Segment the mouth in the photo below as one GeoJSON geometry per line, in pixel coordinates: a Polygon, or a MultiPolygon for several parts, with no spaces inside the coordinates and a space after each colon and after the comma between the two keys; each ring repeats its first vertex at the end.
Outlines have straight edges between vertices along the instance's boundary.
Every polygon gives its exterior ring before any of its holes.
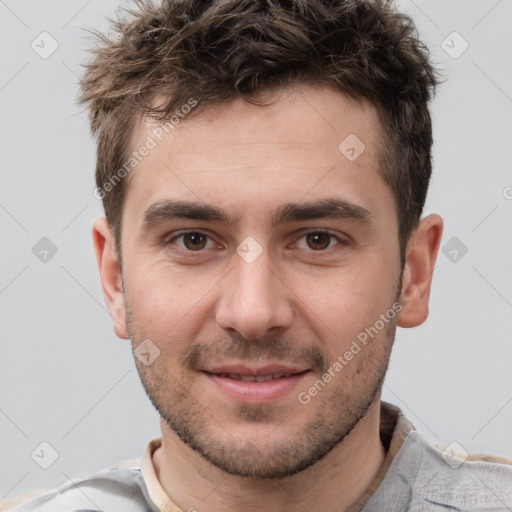
{"type": "Polygon", "coordinates": [[[265,382],[273,380],[277,380],[283,378],[287,378],[298,374],[292,373],[279,373],[264,375],[260,375],[256,376],[243,374],[231,373],[214,373],[204,372],[212,375],[216,375],[223,378],[227,378],[244,382],[265,382]]]}
{"type": "MultiPolygon", "coordinates": [[[[310,369],[287,369],[267,368],[254,369],[246,368],[238,369],[228,368],[232,371],[205,370],[200,372],[208,378],[209,383],[213,384],[216,392],[220,391],[222,395],[242,403],[269,403],[284,398],[292,392],[306,375],[310,373],[310,369]]],[[[226,368],[219,369],[226,370],[226,368]]]]}

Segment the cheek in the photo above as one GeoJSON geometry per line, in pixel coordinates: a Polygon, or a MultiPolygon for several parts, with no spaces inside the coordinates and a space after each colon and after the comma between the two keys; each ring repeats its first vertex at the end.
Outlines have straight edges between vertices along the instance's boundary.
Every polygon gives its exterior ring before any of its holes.
{"type": "Polygon", "coordinates": [[[374,266],[374,273],[365,268],[358,271],[353,270],[347,273],[342,271],[329,273],[324,276],[317,276],[312,287],[310,278],[300,284],[302,291],[299,296],[303,298],[304,306],[301,313],[309,318],[309,322],[317,326],[319,331],[326,332],[330,350],[341,352],[358,334],[366,328],[373,325],[386,310],[391,307],[393,285],[389,279],[390,273],[374,266]]]}
{"type": "Polygon", "coordinates": [[[166,264],[149,269],[140,266],[138,270],[132,273],[131,279],[127,287],[131,306],[130,310],[132,322],[138,338],[150,338],[159,344],[161,351],[185,349],[189,340],[194,340],[208,312],[208,292],[214,285],[216,281],[205,278],[195,278],[166,264]]]}
{"type": "Polygon", "coordinates": [[[173,318],[184,314],[191,307],[190,303],[194,300],[194,292],[197,288],[196,283],[188,281],[184,272],[166,263],[150,263],[142,261],[134,261],[133,265],[134,271],[130,273],[129,290],[136,314],[144,318],[152,317],[156,320],[160,319],[168,321],[173,318]]]}

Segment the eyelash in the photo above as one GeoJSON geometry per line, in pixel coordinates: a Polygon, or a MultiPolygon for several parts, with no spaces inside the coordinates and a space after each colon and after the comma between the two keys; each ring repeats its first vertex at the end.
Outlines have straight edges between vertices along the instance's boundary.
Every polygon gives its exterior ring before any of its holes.
{"type": "MultiPolygon", "coordinates": [[[[325,253],[334,249],[338,246],[346,246],[349,242],[326,230],[319,229],[315,229],[302,233],[298,240],[299,240],[311,234],[325,234],[335,239],[338,243],[333,247],[328,247],[330,248],[316,250],[312,249],[307,250],[308,252],[317,253],[325,253]]],[[[166,248],[178,239],[188,234],[197,234],[205,236],[209,239],[214,240],[208,234],[202,231],[194,230],[189,230],[187,231],[183,231],[171,237],[163,240],[162,245],[166,248]]],[[[195,253],[199,256],[207,249],[202,249],[195,251],[178,247],[174,250],[187,254],[187,256],[192,255],[196,258],[195,253]]]]}

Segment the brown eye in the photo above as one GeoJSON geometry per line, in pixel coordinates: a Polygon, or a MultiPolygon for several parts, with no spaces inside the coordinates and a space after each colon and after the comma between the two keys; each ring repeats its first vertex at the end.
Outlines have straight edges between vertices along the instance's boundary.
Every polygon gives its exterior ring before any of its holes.
{"type": "Polygon", "coordinates": [[[202,232],[189,231],[187,232],[182,232],[169,239],[163,241],[164,247],[173,250],[177,248],[178,251],[191,253],[192,252],[202,252],[212,248],[215,246],[215,242],[206,234],[202,232]]]}
{"type": "Polygon", "coordinates": [[[326,231],[319,230],[315,231],[311,231],[304,234],[299,238],[295,244],[295,248],[312,252],[327,252],[327,250],[334,249],[338,245],[340,250],[342,245],[346,245],[345,239],[326,231]]]}
{"type": "Polygon", "coordinates": [[[318,250],[322,250],[328,248],[332,237],[333,236],[326,233],[319,232],[317,233],[310,233],[306,235],[306,240],[308,245],[311,249],[318,250]]]}
{"type": "Polygon", "coordinates": [[[194,250],[198,250],[203,249],[206,245],[208,237],[201,233],[186,233],[181,235],[183,239],[183,243],[186,249],[194,251],[194,250]]]}

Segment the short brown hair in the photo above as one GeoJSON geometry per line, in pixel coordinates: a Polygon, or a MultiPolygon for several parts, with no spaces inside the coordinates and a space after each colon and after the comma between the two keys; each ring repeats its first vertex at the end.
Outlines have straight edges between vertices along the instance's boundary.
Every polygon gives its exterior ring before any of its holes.
{"type": "Polygon", "coordinates": [[[127,10],[113,22],[113,34],[109,37],[99,34],[102,43],[95,49],[81,81],[80,101],[88,105],[92,132],[97,138],[96,186],[101,190],[106,217],[114,237],[117,254],[121,261],[121,232],[122,210],[127,180],[123,179],[118,186],[103,188],[127,160],[131,133],[137,116],[146,115],[164,121],[193,97],[198,105],[193,114],[237,96],[254,103],[256,97],[269,90],[303,83],[333,86],[355,98],[369,101],[377,110],[383,134],[380,174],[393,191],[397,208],[402,265],[409,236],[418,224],[425,200],[431,173],[432,130],[428,104],[437,83],[437,74],[429,61],[428,50],[418,38],[416,29],[410,17],[397,11],[391,2],[368,0],[165,0],[158,2],[137,0],[133,9],[127,10]],[[155,106],[156,98],[164,98],[164,102],[155,106]]]}

